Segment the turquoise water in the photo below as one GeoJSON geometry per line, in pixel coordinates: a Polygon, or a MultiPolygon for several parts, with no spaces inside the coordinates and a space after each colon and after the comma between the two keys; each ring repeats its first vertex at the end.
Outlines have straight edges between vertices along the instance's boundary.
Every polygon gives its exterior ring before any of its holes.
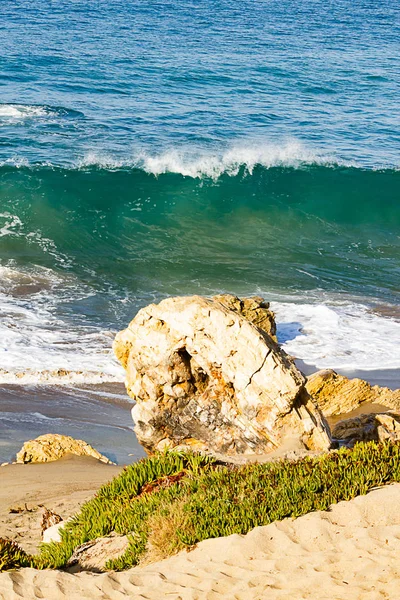
{"type": "Polygon", "coordinates": [[[291,354],[319,367],[350,368],[399,368],[400,164],[398,40],[400,36],[400,9],[396,3],[340,0],[332,2],[265,1],[211,2],[42,1],[2,0],[0,8],[0,290],[0,368],[8,381],[16,372],[36,373],[60,368],[87,373],[87,380],[100,373],[120,381],[123,373],[113,361],[110,346],[115,331],[127,325],[139,307],[172,294],[212,293],[261,294],[272,301],[278,317],[280,339],[291,354]]]}

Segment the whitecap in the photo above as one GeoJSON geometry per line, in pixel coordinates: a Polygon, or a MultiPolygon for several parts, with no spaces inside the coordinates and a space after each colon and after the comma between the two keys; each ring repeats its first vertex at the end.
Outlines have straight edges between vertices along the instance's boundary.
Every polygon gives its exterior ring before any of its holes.
{"type": "Polygon", "coordinates": [[[100,152],[90,151],[77,163],[78,168],[96,167],[108,169],[137,168],[157,176],[167,173],[174,173],[193,178],[206,178],[217,179],[222,175],[236,176],[242,170],[250,175],[258,165],[265,168],[280,167],[292,167],[296,168],[306,165],[337,165],[342,163],[333,157],[307,147],[298,140],[291,140],[278,144],[254,142],[237,143],[222,151],[208,151],[204,149],[171,149],[158,153],[150,153],[142,150],[134,153],[130,159],[124,158],[119,158],[100,152]]]}
{"type": "Polygon", "coordinates": [[[17,104],[0,104],[0,119],[22,119],[47,116],[49,113],[49,108],[44,106],[29,105],[17,104]]]}
{"type": "Polygon", "coordinates": [[[272,302],[271,306],[275,312],[278,326],[278,339],[287,353],[319,369],[328,368],[343,370],[367,370],[396,369],[400,368],[400,322],[396,319],[374,313],[368,306],[355,302],[337,305],[327,303],[321,304],[278,302],[272,302]]]}

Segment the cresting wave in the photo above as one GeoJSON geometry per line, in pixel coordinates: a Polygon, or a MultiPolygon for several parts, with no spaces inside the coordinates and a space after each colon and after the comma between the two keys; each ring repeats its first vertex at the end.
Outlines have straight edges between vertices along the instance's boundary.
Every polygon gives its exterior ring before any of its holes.
{"type": "MultiPolygon", "coordinates": [[[[169,149],[156,154],[143,150],[134,151],[130,156],[120,157],[110,155],[104,152],[90,151],[82,158],[75,160],[71,158],[67,163],[60,164],[48,162],[29,162],[25,157],[19,156],[0,161],[0,167],[6,166],[25,167],[35,170],[43,168],[64,168],[71,171],[95,168],[100,171],[136,170],[157,176],[165,174],[175,174],[197,179],[206,178],[216,180],[225,174],[233,177],[241,173],[252,174],[256,166],[268,169],[275,167],[288,167],[297,168],[315,165],[335,167],[342,166],[356,166],[356,163],[342,161],[340,158],[309,148],[296,139],[282,144],[260,143],[240,143],[218,151],[202,149],[203,148],[169,149]]],[[[56,109],[31,107],[33,114],[81,114],[67,109],[56,109]]],[[[21,116],[32,114],[27,110],[21,112],[21,116]]],[[[4,109],[6,114],[9,109],[4,109]]]]}
{"type": "Polygon", "coordinates": [[[66,381],[80,377],[79,381],[121,381],[124,374],[113,358],[111,346],[115,331],[124,328],[140,307],[169,295],[212,294],[223,291],[246,295],[259,293],[278,302],[276,310],[282,344],[289,353],[319,367],[366,369],[398,367],[399,321],[370,311],[375,298],[390,305],[398,304],[398,293],[400,208],[398,202],[400,171],[394,169],[372,170],[330,163],[318,164],[314,155],[300,162],[298,149],[279,154],[261,154],[253,148],[253,154],[229,154],[203,162],[173,161],[170,155],[141,167],[117,165],[99,166],[94,159],[74,168],[37,165],[19,167],[7,163],[0,167],[0,340],[0,381],[66,381]],[[331,298],[340,293],[352,300],[338,306],[331,298]],[[285,305],[286,293],[296,300],[285,305]],[[314,301],[309,301],[309,292],[314,292],[314,301]]]}
{"type": "MultiPolygon", "coordinates": [[[[400,163],[377,163],[373,166],[366,167],[354,160],[343,159],[339,155],[312,147],[295,138],[277,143],[254,141],[243,141],[219,148],[207,148],[199,146],[176,148],[172,147],[156,152],[140,148],[124,152],[124,156],[114,155],[101,150],[91,150],[80,158],[68,157],[61,163],[46,161],[31,162],[24,156],[10,157],[0,162],[0,166],[29,167],[34,170],[44,167],[55,168],[64,168],[70,170],[86,170],[90,168],[107,171],[130,170],[137,170],[157,176],[165,174],[175,174],[198,179],[207,178],[216,180],[225,174],[235,176],[241,173],[252,174],[256,167],[271,168],[280,167],[303,168],[309,166],[323,166],[333,168],[351,167],[369,170],[400,169],[400,163]]],[[[81,112],[61,107],[9,105],[0,105],[0,117],[12,116],[24,118],[29,116],[66,117],[85,117],[81,112]]]]}
{"type": "Polygon", "coordinates": [[[400,207],[398,201],[400,171],[394,169],[372,170],[336,165],[305,164],[298,166],[248,166],[237,167],[236,174],[223,172],[217,179],[204,177],[200,179],[169,172],[156,176],[138,168],[129,167],[113,169],[90,166],[73,169],[39,166],[27,168],[4,165],[0,168],[1,190],[0,230],[1,256],[6,260],[18,256],[34,257],[35,264],[51,268],[57,266],[80,275],[84,272],[118,287],[137,285],[162,294],[174,292],[171,283],[197,281],[197,287],[215,289],[217,280],[226,289],[245,284],[283,290],[316,287],[377,296],[392,302],[397,283],[396,271],[399,267],[399,248],[400,207]]]}
{"type": "Polygon", "coordinates": [[[267,168],[278,167],[298,167],[304,165],[338,165],[342,163],[338,160],[308,148],[296,139],[282,144],[242,144],[234,145],[225,151],[217,152],[201,150],[181,150],[173,149],[156,154],[152,154],[144,151],[138,152],[129,159],[118,160],[106,155],[93,152],[89,153],[76,165],[81,168],[93,166],[103,169],[112,169],[128,168],[139,169],[156,176],[168,173],[180,174],[186,177],[197,178],[210,178],[216,180],[224,174],[235,176],[239,174],[241,170],[251,174],[256,166],[267,168]]]}

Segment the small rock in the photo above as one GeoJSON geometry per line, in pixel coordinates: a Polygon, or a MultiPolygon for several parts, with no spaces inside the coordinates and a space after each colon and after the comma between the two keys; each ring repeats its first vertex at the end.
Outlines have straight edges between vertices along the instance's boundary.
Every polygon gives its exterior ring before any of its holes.
{"type": "Polygon", "coordinates": [[[44,533],[44,532],[55,525],[56,525],[63,521],[62,517],[56,513],[48,509],[44,505],[40,505],[43,509],[43,513],[41,526],[42,534],[42,538],[44,533]]]}
{"type": "Polygon", "coordinates": [[[356,442],[367,441],[383,441],[387,439],[394,441],[400,440],[400,414],[392,411],[385,413],[375,413],[363,414],[353,418],[345,419],[337,423],[332,431],[333,438],[342,441],[347,446],[352,447],[356,442]]]}
{"type": "Polygon", "coordinates": [[[86,442],[82,440],[77,440],[71,437],[57,434],[46,434],[25,443],[17,455],[17,463],[39,463],[55,461],[61,458],[68,453],[80,456],[90,456],[108,464],[114,464],[108,458],[101,454],[86,442]]]}
{"type": "Polygon", "coordinates": [[[83,571],[101,572],[105,570],[105,564],[110,560],[118,558],[125,553],[129,546],[129,541],[127,535],[120,535],[113,532],[110,535],[87,542],[76,548],[73,554],[67,564],[67,570],[72,573],[83,571]]]}
{"type": "Polygon", "coordinates": [[[42,539],[44,543],[57,542],[58,544],[61,540],[61,536],[60,533],[61,529],[65,526],[66,521],[60,521],[60,522],[53,525],[46,529],[42,534],[42,539]]]}
{"type": "Polygon", "coordinates": [[[400,410],[400,389],[392,390],[388,388],[376,386],[372,386],[367,382],[358,378],[350,379],[344,376],[338,374],[332,370],[323,370],[315,373],[308,377],[306,385],[307,390],[325,416],[338,415],[348,413],[354,410],[362,404],[373,403],[381,404],[395,410],[400,410]]]}

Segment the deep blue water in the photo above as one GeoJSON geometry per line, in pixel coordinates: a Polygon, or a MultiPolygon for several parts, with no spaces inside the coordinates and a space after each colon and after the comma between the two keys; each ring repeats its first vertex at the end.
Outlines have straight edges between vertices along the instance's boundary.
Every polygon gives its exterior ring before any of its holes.
{"type": "Polygon", "coordinates": [[[220,152],[239,141],[259,145],[276,143],[280,146],[293,137],[310,149],[367,166],[399,165],[399,80],[398,41],[400,37],[400,6],[397,2],[360,0],[310,1],[181,1],[163,2],[100,0],[31,0],[2,0],[0,7],[1,81],[1,103],[43,107],[43,114],[11,119],[1,117],[0,160],[16,158],[70,165],[93,152],[130,161],[141,149],[152,155],[173,148],[188,154],[197,149],[220,152]]]}

